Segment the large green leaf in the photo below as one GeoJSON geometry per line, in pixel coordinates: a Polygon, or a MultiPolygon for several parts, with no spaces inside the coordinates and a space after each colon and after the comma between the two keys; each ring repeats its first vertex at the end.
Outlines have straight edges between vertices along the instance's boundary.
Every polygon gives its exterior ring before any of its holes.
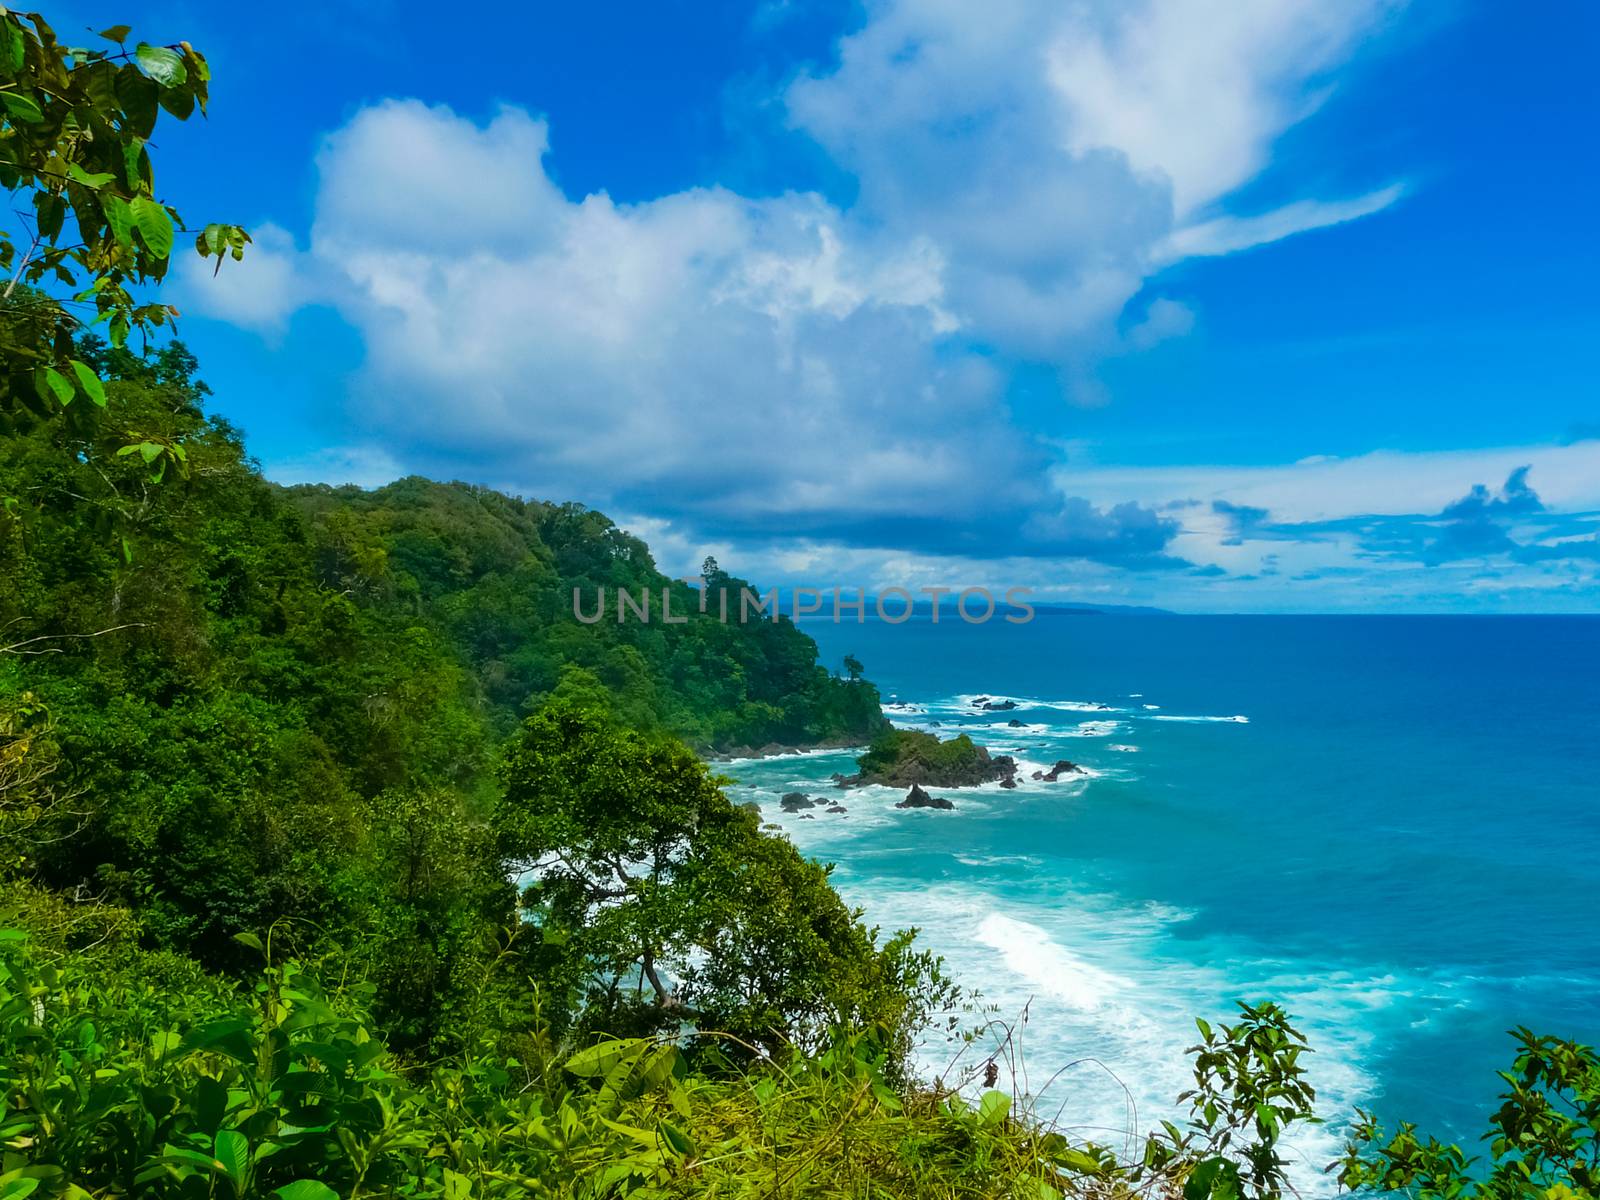
{"type": "Polygon", "coordinates": [[[135,225],[142,237],[148,250],[157,257],[166,258],[171,254],[174,238],[174,231],[171,219],[164,206],[149,197],[141,196],[131,201],[129,205],[135,225]]]}
{"type": "Polygon", "coordinates": [[[1010,1113],[1011,1098],[1003,1092],[992,1090],[984,1093],[979,1102],[978,1117],[980,1125],[991,1127],[1001,1124],[1010,1113]]]}
{"type": "Polygon", "coordinates": [[[76,394],[74,387],[65,377],[52,367],[46,367],[42,370],[45,384],[63,406],[70,404],[76,394]]]}
{"type": "Polygon", "coordinates": [[[8,114],[17,120],[28,123],[40,123],[43,119],[43,113],[39,105],[29,94],[12,92],[0,93],[0,100],[8,114]]]}
{"type": "Polygon", "coordinates": [[[70,365],[85,395],[96,405],[102,408],[106,407],[107,399],[102,382],[92,368],[79,360],[71,360],[70,365]]]}
{"type": "Polygon", "coordinates": [[[214,1142],[214,1155],[233,1185],[235,1196],[243,1196],[249,1161],[249,1144],[245,1136],[233,1130],[221,1130],[216,1135],[214,1142]]]}
{"type": "Polygon", "coordinates": [[[338,1193],[322,1182],[309,1179],[303,1179],[291,1183],[275,1190],[271,1195],[281,1200],[338,1200],[338,1193]]]}
{"type": "Polygon", "coordinates": [[[120,196],[102,191],[100,195],[101,207],[112,235],[120,245],[132,246],[133,215],[129,203],[120,196]]]}
{"type": "Polygon", "coordinates": [[[14,17],[7,16],[0,19],[0,71],[4,71],[8,77],[20,71],[24,64],[26,46],[23,34],[14,17]]]}
{"type": "Polygon", "coordinates": [[[159,86],[136,67],[128,63],[118,70],[114,83],[114,94],[125,116],[128,128],[139,139],[147,138],[153,129],[159,113],[159,86]]]}
{"type": "Polygon", "coordinates": [[[604,1041],[579,1051],[568,1059],[565,1065],[569,1072],[582,1077],[592,1077],[606,1075],[626,1057],[637,1057],[647,1046],[643,1039],[628,1039],[604,1041]]]}
{"type": "Polygon", "coordinates": [[[187,75],[181,55],[170,49],[141,43],[135,50],[135,58],[148,77],[165,87],[175,87],[185,82],[187,75]]]}

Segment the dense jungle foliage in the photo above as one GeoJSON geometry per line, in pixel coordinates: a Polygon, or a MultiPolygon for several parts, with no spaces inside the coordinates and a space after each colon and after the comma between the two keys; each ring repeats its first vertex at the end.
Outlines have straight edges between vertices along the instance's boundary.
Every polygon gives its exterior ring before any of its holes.
{"type": "MultiPolygon", "coordinates": [[[[815,645],[787,620],[725,625],[695,612],[691,591],[655,571],[646,548],[601,516],[573,505],[530,503],[465,486],[410,479],[369,494],[352,488],[278,490],[249,464],[237,435],[203,412],[193,359],[177,343],[146,359],[84,339],[79,354],[106,378],[110,407],[81,406],[55,418],[14,420],[0,465],[0,493],[18,499],[0,523],[0,625],[13,652],[0,656],[0,716],[53,798],[12,868],[54,891],[135,914],[145,942],[200,957],[209,967],[236,967],[242,961],[232,936],[281,923],[294,946],[318,952],[359,942],[363,968],[394,984],[381,990],[397,1033],[427,1042],[448,1034],[445,1013],[458,1003],[465,966],[491,931],[509,925],[515,899],[507,879],[551,851],[547,831],[524,812],[515,835],[494,814],[504,795],[542,795],[528,777],[551,744],[571,759],[568,785],[607,751],[619,772],[594,784],[609,796],[661,791],[648,813],[635,803],[603,851],[668,853],[661,838],[709,849],[712,821],[721,821],[728,843],[717,848],[777,872],[785,888],[818,893],[805,914],[871,953],[816,871],[727,802],[682,741],[858,736],[881,724],[876,691],[865,681],[840,680],[815,663],[815,645]],[[681,588],[682,625],[577,621],[570,614],[572,588],[681,588]],[[157,480],[140,456],[117,453],[125,427],[136,427],[185,448],[184,469],[157,480]],[[534,721],[503,754],[520,719],[549,706],[573,718],[560,726],[534,721]]],[[[654,875],[686,876],[690,860],[653,863],[654,875]]],[[[583,897],[561,894],[563,916],[578,921],[583,897]]]]}

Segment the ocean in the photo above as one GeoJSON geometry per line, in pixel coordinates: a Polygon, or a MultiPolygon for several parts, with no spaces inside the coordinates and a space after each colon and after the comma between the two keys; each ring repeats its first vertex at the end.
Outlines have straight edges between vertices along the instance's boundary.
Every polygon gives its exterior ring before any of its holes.
{"type": "MultiPolygon", "coordinates": [[[[1017,788],[929,789],[956,802],[952,811],[894,809],[900,790],[836,790],[828,776],[855,770],[850,750],[737,761],[719,766],[809,856],[835,864],[838,889],[885,930],[915,925],[957,978],[1018,1028],[1023,1065],[1014,1085],[1075,1135],[1130,1150],[1160,1118],[1179,1116],[1196,1016],[1227,1019],[1236,1001],[1276,1000],[1288,1009],[1316,1052],[1307,1060],[1326,1124],[1303,1131],[1290,1148],[1303,1195],[1333,1194],[1323,1168],[1337,1156],[1348,1117],[1358,1105],[1467,1145],[1484,1132],[1516,1025],[1593,1042],[1600,1039],[1600,617],[1135,616],[1041,611],[1032,622],[805,623],[832,665],[852,652],[881,689],[895,723],[973,738],[1025,762],[1017,788]],[[838,799],[846,813],[783,814],[777,798],[791,790],[838,799]],[[1064,757],[1089,773],[1046,784],[1027,775],[1064,757]],[[979,712],[977,696],[1016,700],[1013,711],[979,712]]],[[[924,1070],[939,1074],[952,1050],[939,1041],[924,1047],[924,1070]]]]}

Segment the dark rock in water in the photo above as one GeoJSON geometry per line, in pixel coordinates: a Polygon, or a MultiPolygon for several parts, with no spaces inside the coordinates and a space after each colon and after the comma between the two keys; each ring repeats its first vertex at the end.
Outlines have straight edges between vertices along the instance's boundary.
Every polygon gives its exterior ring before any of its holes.
{"type": "Polygon", "coordinates": [[[1042,775],[1038,772],[1034,772],[1034,778],[1052,782],[1056,781],[1063,775],[1083,772],[1082,768],[1068,760],[1058,760],[1050,770],[1042,775]]]}
{"type": "Polygon", "coordinates": [[[800,819],[815,819],[814,815],[809,813],[804,813],[806,814],[801,814],[800,819]]]}
{"type": "Polygon", "coordinates": [[[935,720],[926,723],[931,727],[942,727],[942,722],[935,720]]]}
{"type": "Polygon", "coordinates": [[[977,707],[981,707],[990,701],[988,696],[980,696],[973,699],[972,704],[977,707]]]}
{"type": "Polygon", "coordinates": [[[842,814],[848,812],[844,805],[834,804],[825,809],[827,813],[842,814]]]}
{"type": "Polygon", "coordinates": [[[780,801],[783,811],[792,813],[818,806],[820,802],[802,793],[793,792],[784,795],[780,801]]]}
{"type": "Polygon", "coordinates": [[[1008,721],[1008,727],[1020,727],[1024,725],[1024,722],[1017,718],[1013,718],[1008,721]]]}
{"type": "Polygon", "coordinates": [[[777,743],[769,743],[756,752],[756,756],[763,757],[770,757],[798,753],[797,748],[777,743]]]}
{"type": "Polygon", "coordinates": [[[1096,706],[1098,711],[1112,711],[1111,706],[1102,703],[1096,706]]]}
{"type": "Polygon", "coordinates": [[[1031,777],[1033,780],[1038,781],[1043,779],[1043,773],[1037,770],[1031,773],[1031,777]]]}
{"type": "Polygon", "coordinates": [[[918,785],[913,784],[904,800],[896,804],[896,808],[904,809],[917,808],[927,808],[949,810],[954,808],[953,802],[946,798],[931,796],[918,785]]]}
{"type": "Polygon", "coordinates": [[[1000,780],[1000,787],[1004,789],[1014,789],[1018,786],[1015,780],[1014,776],[1008,776],[1000,780]]]}
{"type": "Polygon", "coordinates": [[[986,702],[981,706],[984,711],[1009,711],[1018,707],[1016,702],[1010,699],[997,702],[986,702]]]}

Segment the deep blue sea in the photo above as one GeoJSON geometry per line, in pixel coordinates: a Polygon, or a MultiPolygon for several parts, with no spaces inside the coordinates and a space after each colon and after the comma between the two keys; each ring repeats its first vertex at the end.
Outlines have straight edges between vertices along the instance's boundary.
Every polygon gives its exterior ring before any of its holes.
{"type": "MultiPolygon", "coordinates": [[[[832,790],[827,776],[854,770],[850,751],[731,763],[723,767],[806,854],[835,863],[839,889],[885,929],[915,925],[956,975],[1006,1016],[1028,1013],[1022,1036],[1027,1086],[1066,1127],[1117,1146],[1175,1112],[1197,1015],[1226,1018],[1236,1000],[1279,1000],[1313,1042],[1312,1074],[1328,1124],[1298,1139],[1299,1180],[1309,1195],[1332,1194],[1319,1169],[1336,1156],[1345,1118],[1357,1104],[1453,1138],[1475,1140],[1485,1127],[1515,1025],[1600,1041],[1600,618],[1134,616],[1040,612],[1032,623],[805,624],[830,664],[853,652],[882,689],[897,724],[970,734],[992,751],[1025,759],[1019,788],[931,789],[956,801],[954,811],[896,810],[897,790],[832,790]],[[847,813],[781,814],[776,798],[791,789],[839,797],[847,813]],[[1030,771],[1065,757],[1093,773],[1054,784],[1028,781],[1030,771]],[[1017,700],[1014,712],[977,712],[977,695],[1017,700]]],[[[929,1071],[943,1067],[943,1045],[926,1050],[929,1071]]]]}

